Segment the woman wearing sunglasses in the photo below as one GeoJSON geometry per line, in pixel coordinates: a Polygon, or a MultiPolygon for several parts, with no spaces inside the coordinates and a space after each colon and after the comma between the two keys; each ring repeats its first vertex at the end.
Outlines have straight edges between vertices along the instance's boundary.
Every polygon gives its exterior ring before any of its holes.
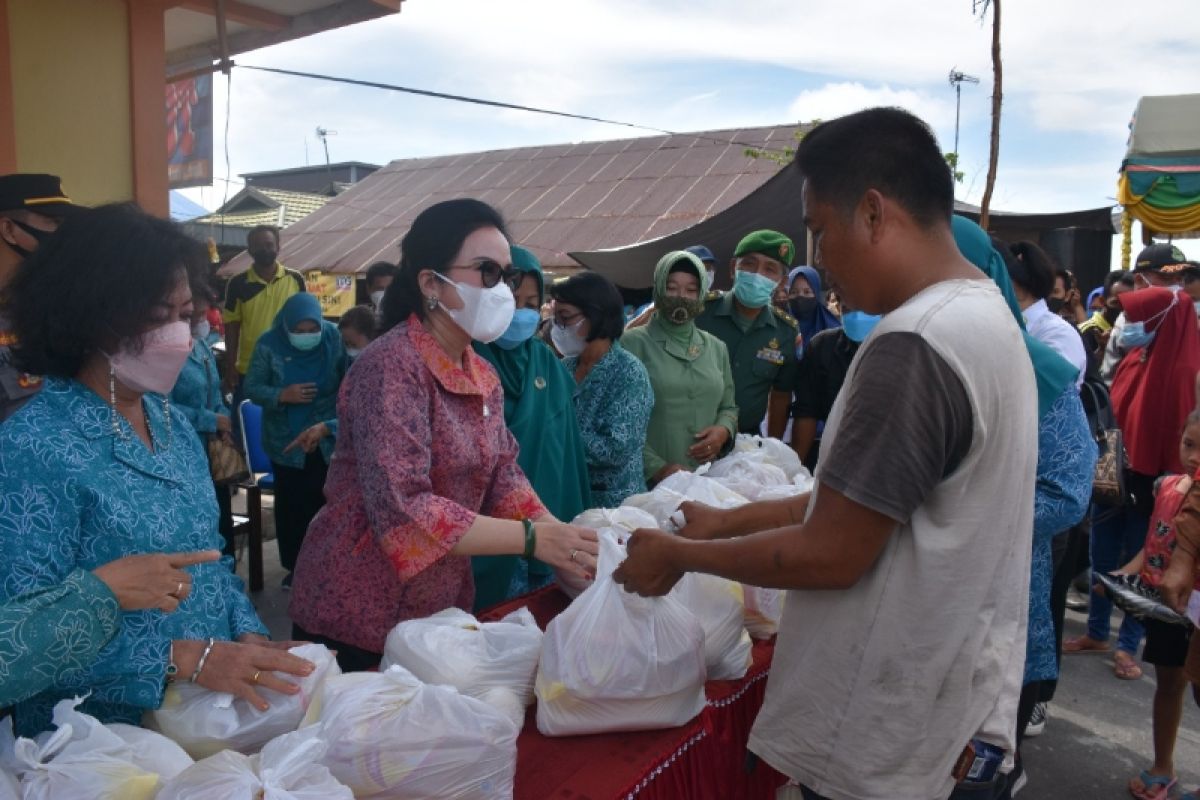
{"type": "Polygon", "coordinates": [[[523,555],[586,579],[595,572],[597,548],[595,532],[562,523],[548,512],[517,463],[518,445],[505,424],[503,388],[494,370],[473,351],[471,341],[493,342],[506,332],[514,315],[510,243],[497,211],[477,200],[459,199],[435,204],[418,215],[401,244],[400,272],[383,299],[384,334],[354,362],[344,381],[339,402],[339,433],[325,488],[328,503],[313,520],[298,559],[289,610],[299,636],[335,648],[343,670],[366,670],[379,662],[387,633],[400,621],[427,616],[451,606],[471,610],[475,593],[470,556],[523,555]]]}

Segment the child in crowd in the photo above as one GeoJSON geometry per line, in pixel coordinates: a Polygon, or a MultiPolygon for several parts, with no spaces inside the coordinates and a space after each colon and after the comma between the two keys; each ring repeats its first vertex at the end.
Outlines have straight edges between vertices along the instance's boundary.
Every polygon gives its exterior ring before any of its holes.
{"type": "MultiPolygon", "coordinates": [[[[1184,667],[1188,652],[1192,628],[1153,620],[1145,620],[1146,642],[1142,660],[1155,666],[1156,686],[1153,704],[1153,740],[1155,756],[1153,766],[1130,781],[1129,788],[1132,795],[1140,800],[1164,800],[1176,782],[1173,761],[1175,744],[1182,717],[1184,698],[1188,682],[1184,667]]],[[[1125,574],[1138,574],[1147,585],[1157,588],[1176,548],[1176,532],[1172,522],[1182,508],[1184,499],[1200,466],[1200,408],[1187,418],[1180,446],[1180,459],[1188,473],[1161,477],[1156,488],[1155,504],[1143,548],[1133,560],[1118,572],[1125,574]]],[[[1187,794],[1188,800],[1194,800],[1195,794],[1187,794]]]]}

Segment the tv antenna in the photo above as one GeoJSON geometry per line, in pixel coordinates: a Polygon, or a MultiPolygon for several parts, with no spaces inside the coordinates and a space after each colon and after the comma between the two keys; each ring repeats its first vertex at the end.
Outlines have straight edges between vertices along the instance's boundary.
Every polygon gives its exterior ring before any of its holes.
{"type": "Polygon", "coordinates": [[[327,137],[337,135],[337,131],[324,128],[318,125],[315,130],[316,136],[323,144],[327,170],[327,173],[331,174],[330,160],[327,137]]]}
{"type": "Polygon", "coordinates": [[[959,129],[961,98],[961,83],[979,84],[980,79],[957,70],[957,68],[952,68],[949,73],[948,79],[950,85],[956,90],[956,117],[955,121],[954,154],[956,165],[958,161],[959,139],[959,129]]]}

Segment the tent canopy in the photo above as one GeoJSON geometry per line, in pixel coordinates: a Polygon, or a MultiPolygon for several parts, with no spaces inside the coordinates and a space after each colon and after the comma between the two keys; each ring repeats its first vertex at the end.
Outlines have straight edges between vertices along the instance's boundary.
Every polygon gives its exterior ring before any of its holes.
{"type": "MultiPolygon", "coordinates": [[[[747,233],[765,228],[785,233],[795,243],[800,263],[804,263],[808,239],[801,199],[802,176],[791,166],[784,168],[743,199],[708,219],[669,235],[617,248],[570,252],[570,256],[587,268],[603,274],[623,289],[648,289],[652,284],[654,266],[665,253],[699,243],[709,247],[720,262],[713,282],[717,288],[728,288],[731,282],[727,265],[738,243],[747,233]]],[[[989,226],[993,232],[1004,238],[1037,240],[1048,231],[1075,228],[1113,235],[1112,207],[1047,214],[1036,214],[996,211],[991,213],[989,226]]],[[[978,221],[979,207],[956,202],[955,211],[978,221]]]]}
{"type": "Polygon", "coordinates": [[[1141,97],[1132,121],[1128,149],[1122,165],[1117,197],[1130,215],[1152,231],[1171,234],[1182,234],[1200,229],[1200,94],[1141,97]]]}

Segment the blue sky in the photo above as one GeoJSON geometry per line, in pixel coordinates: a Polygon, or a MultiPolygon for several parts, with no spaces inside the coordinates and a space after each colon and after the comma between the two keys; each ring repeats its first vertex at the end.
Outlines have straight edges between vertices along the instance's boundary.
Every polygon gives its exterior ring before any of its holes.
{"type": "MultiPolygon", "coordinates": [[[[977,203],[984,187],[991,88],[990,27],[972,16],[970,0],[862,0],[840,3],[788,0],[406,0],[401,14],[239,56],[238,62],[374,80],[623,120],[678,131],[789,123],[833,116],[876,104],[903,105],[929,121],[947,151],[954,145],[954,93],[945,79],[952,66],[981,78],[979,86],[963,85],[960,198],[977,203]]],[[[1130,117],[1140,95],[1200,92],[1200,9],[1195,0],[1013,2],[1004,5],[1005,101],[1000,171],[992,207],[1018,211],[1060,211],[1111,204],[1130,117]]],[[[238,173],[296,166],[324,159],[313,130],[319,125],[339,132],[329,139],[331,159],[386,163],[392,159],[638,135],[628,129],[234,69],[232,81],[229,150],[233,193],[238,173]]],[[[225,78],[215,78],[216,174],[225,178],[222,131],[225,114],[225,78]]],[[[210,189],[189,191],[189,196],[210,208],[220,204],[226,188],[220,180],[210,189]]]]}

